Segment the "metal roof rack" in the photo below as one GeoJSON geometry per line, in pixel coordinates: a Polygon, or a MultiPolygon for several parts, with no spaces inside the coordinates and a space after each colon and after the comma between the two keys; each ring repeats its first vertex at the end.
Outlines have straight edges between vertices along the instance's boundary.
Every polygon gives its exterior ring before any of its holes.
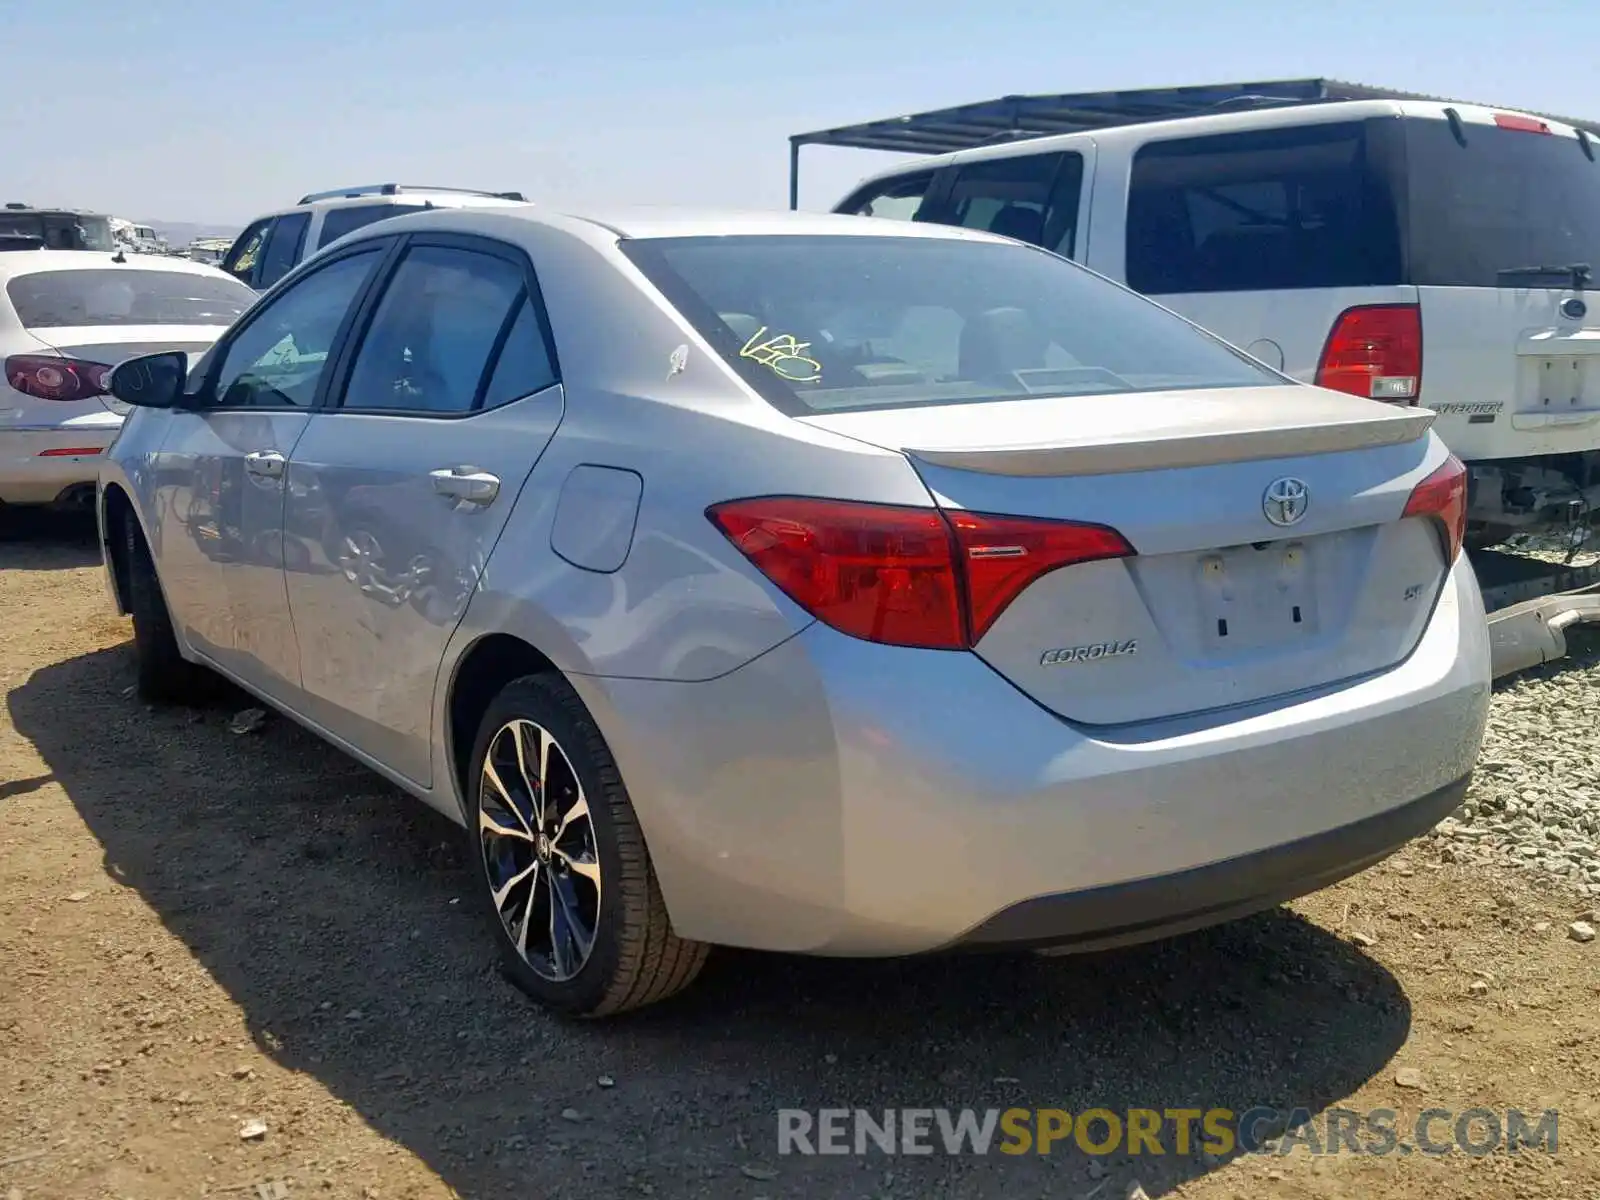
{"type": "MultiPolygon", "coordinates": [[[[941,154],[1005,141],[1070,133],[1247,108],[1265,108],[1356,100],[1423,100],[1449,103],[1451,99],[1322,78],[1312,78],[1069,94],[1019,95],[794,135],[790,139],[790,208],[797,208],[799,152],[802,145],[828,145],[909,153],[941,154]]],[[[1600,133],[1600,123],[1538,113],[1541,117],[1600,133]]]]}
{"type": "Polygon", "coordinates": [[[305,195],[297,203],[302,205],[326,199],[347,198],[375,195],[393,195],[426,192],[476,196],[526,202],[526,197],[519,191],[495,192],[453,187],[391,183],[384,183],[326,190],[305,195]]]}

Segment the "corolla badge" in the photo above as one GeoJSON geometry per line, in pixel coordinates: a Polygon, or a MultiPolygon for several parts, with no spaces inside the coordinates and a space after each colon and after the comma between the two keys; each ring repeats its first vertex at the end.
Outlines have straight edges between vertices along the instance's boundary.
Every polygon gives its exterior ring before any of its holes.
{"type": "Polygon", "coordinates": [[[1294,525],[1304,518],[1309,506],[1309,489],[1304,481],[1293,477],[1281,477],[1272,481],[1265,490],[1262,497],[1262,510],[1267,520],[1275,526],[1284,527],[1294,525]]]}
{"type": "Polygon", "coordinates": [[[1105,658],[1129,656],[1136,654],[1139,648],[1138,639],[1125,639],[1068,647],[1050,649],[1043,652],[1040,659],[1040,666],[1050,666],[1101,660],[1105,658]]]}

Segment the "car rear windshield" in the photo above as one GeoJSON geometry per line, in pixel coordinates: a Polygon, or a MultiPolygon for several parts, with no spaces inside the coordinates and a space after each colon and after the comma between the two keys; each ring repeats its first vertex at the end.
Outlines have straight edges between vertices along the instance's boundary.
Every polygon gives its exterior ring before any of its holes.
{"type": "Polygon", "coordinates": [[[227,326],[257,298],[249,287],[230,278],[170,271],[108,268],[37,272],[13,277],[7,285],[7,293],[22,325],[29,329],[81,326],[192,325],[227,326]]]}
{"type": "MultiPolygon", "coordinates": [[[[1418,285],[1492,287],[1503,281],[1500,272],[1532,267],[1562,267],[1583,263],[1600,272],[1600,162],[1591,161],[1576,138],[1475,124],[1463,125],[1459,141],[1446,120],[1410,119],[1404,121],[1409,202],[1410,282],[1418,285]]],[[[1555,280],[1530,286],[1558,286],[1555,280]]]]}
{"type": "Polygon", "coordinates": [[[748,235],[623,241],[622,248],[689,321],[765,398],[792,415],[915,404],[984,402],[1038,395],[1070,395],[1281,384],[1285,379],[1154,304],[1048,252],[1018,244],[909,236],[748,235]]]}

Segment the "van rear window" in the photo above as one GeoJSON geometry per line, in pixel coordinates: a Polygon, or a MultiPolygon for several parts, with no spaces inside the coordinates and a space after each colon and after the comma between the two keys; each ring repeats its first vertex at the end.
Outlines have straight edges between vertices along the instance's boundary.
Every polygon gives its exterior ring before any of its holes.
{"type": "MultiPolygon", "coordinates": [[[[1463,126],[1465,146],[1456,140],[1446,120],[1410,119],[1404,121],[1410,217],[1410,282],[1424,286],[1495,287],[1501,280],[1500,272],[1531,267],[1588,264],[1600,273],[1600,162],[1590,161],[1575,138],[1472,124],[1463,126]]],[[[1521,286],[1559,286],[1559,279],[1524,281],[1521,286]]],[[[1600,157],[1600,137],[1593,140],[1600,157]]]]}
{"type": "Polygon", "coordinates": [[[1377,164],[1368,122],[1345,122],[1153,142],[1138,150],[1132,165],[1127,219],[1126,280],[1133,289],[1155,295],[1215,292],[1394,285],[1402,281],[1397,213],[1385,173],[1377,164]]]}

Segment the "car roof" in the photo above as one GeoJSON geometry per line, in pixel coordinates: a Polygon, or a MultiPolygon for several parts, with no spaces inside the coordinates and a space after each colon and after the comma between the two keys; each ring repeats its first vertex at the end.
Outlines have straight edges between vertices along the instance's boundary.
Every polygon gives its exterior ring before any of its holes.
{"type": "Polygon", "coordinates": [[[14,205],[6,204],[0,211],[0,215],[10,214],[15,215],[25,214],[40,215],[61,215],[103,217],[107,215],[93,210],[54,206],[14,205]]]}
{"type": "Polygon", "coordinates": [[[258,215],[247,222],[247,226],[272,218],[297,213],[353,207],[393,206],[409,208],[423,206],[438,209],[478,207],[506,207],[527,203],[498,196],[447,192],[406,192],[393,194],[377,193],[320,198],[288,206],[258,215]]]}
{"type": "Polygon", "coordinates": [[[1452,111],[1468,124],[1493,124],[1497,115],[1528,116],[1545,124],[1554,135],[1577,139],[1578,128],[1550,118],[1509,108],[1434,100],[1361,99],[1304,105],[1288,105],[1204,115],[1183,115],[1160,120],[1141,121],[1061,134],[1025,137],[989,145],[903,159],[860,178],[840,200],[864,187],[908,174],[939,169],[949,163],[1028,156],[1087,144],[1112,145],[1273,129],[1285,129],[1382,117],[1399,116],[1445,120],[1452,111]]]}
{"type": "Polygon", "coordinates": [[[152,256],[129,254],[122,255],[124,261],[116,261],[116,252],[84,250],[38,249],[21,249],[13,251],[0,252],[0,280],[38,273],[94,269],[107,269],[135,273],[156,271],[233,278],[215,267],[180,257],[152,256]]]}
{"type": "Polygon", "coordinates": [[[986,232],[930,223],[918,223],[826,213],[681,207],[623,207],[568,211],[530,204],[496,207],[494,212],[464,213],[458,210],[442,209],[413,213],[369,225],[339,240],[340,244],[370,236],[382,236],[403,228],[417,229],[440,225],[458,229],[474,224],[503,233],[508,221],[522,221],[560,229],[593,240],[640,239],[758,235],[791,236],[868,236],[997,242],[1008,240],[986,232]]]}

